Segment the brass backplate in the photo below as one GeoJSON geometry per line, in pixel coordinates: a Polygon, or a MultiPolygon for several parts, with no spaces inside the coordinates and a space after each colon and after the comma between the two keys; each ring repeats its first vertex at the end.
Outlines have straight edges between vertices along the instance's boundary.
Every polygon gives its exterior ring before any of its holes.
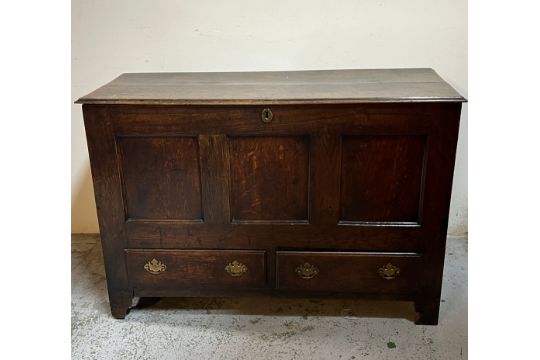
{"type": "Polygon", "coordinates": [[[387,280],[390,280],[395,279],[400,272],[400,268],[391,264],[392,263],[389,263],[384,266],[378,269],[378,274],[383,278],[387,280]]]}
{"type": "Polygon", "coordinates": [[[297,268],[296,269],[296,274],[303,279],[310,279],[314,277],[319,273],[319,269],[315,266],[307,262],[305,262],[305,263],[297,268]]]}
{"type": "Polygon", "coordinates": [[[144,267],[145,270],[152,274],[159,274],[165,271],[166,269],[166,265],[160,261],[159,261],[155,258],[145,264],[144,267]]]}
{"type": "Polygon", "coordinates": [[[232,276],[240,276],[244,274],[247,270],[247,266],[235,260],[234,261],[228,264],[225,268],[226,271],[232,276]]]}

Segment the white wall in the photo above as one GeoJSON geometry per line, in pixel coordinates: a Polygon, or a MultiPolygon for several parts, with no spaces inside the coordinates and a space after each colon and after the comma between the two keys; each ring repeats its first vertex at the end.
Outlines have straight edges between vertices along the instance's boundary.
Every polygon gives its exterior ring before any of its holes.
{"type": "MultiPolygon", "coordinates": [[[[72,0],[72,96],[74,100],[124,72],[280,70],[315,69],[417,67],[432,67],[461,93],[467,97],[467,0],[240,0],[218,1],[194,0],[72,0]]],[[[98,232],[96,215],[80,104],[72,107],[72,232],[98,232]]],[[[467,104],[463,111],[451,209],[449,233],[454,234],[467,233],[467,104]]]]}

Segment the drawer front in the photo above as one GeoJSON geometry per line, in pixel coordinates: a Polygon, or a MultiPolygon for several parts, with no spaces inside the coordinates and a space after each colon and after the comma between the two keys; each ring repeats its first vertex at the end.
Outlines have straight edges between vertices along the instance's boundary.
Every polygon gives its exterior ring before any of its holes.
{"type": "Polygon", "coordinates": [[[188,288],[244,289],[261,288],[265,286],[266,282],[265,251],[247,250],[158,250],[128,249],[126,251],[128,274],[134,289],[157,290],[173,290],[177,287],[188,288]]]}
{"type": "Polygon", "coordinates": [[[382,294],[400,293],[405,294],[414,292],[419,281],[421,258],[419,254],[397,254],[346,252],[313,252],[277,251],[277,286],[278,290],[299,291],[338,292],[352,292],[382,294]]]}

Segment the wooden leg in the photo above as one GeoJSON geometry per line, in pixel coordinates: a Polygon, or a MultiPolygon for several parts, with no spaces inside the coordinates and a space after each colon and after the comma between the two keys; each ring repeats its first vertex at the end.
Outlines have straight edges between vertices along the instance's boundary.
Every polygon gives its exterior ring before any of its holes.
{"type": "Polygon", "coordinates": [[[127,247],[127,238],[125,232],[125,213],[122,190],[123,186],[120,171],[118,165],[116,137],[113,127],[113,123],[107,106],[83,106],[84,120],[90,157],[90,162],[99,223],[100,235],[107,280],[107,285],[112,316],[123,320],[131,305],[132,292],[129,283],[126,268],[125,248],[127,247]]]}
{"type": "Polygon", "coordinates": [[[436,298],[438,299],[433,299],[428,301],[424,300],[420,300],[415,302],[415,308],[418,314],[415,323],[417,325],[438,325],[439,313],[440,299],[436,298]]]}
{"type": "Polygon", "coordinates": [[[132,299],[131,296],[121,295],[109,294],[110,305],[111,311],[112,316],[117,319],[124,319],[130,308],[132,303],[132,299]]]}

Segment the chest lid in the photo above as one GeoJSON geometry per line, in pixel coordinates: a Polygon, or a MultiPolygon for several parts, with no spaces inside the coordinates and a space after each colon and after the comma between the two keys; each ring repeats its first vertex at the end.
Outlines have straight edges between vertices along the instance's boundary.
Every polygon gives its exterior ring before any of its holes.
{"type": "Polygon", "coordinates": [[[266,104],[367,103],[416,102],[462,102],[467,101],[432,69],[420,68],[416,69],[377,69],[258,72],[126,73],[78,100],[77,103],[88,104],[137,104],[160,105],[233,105],[266,104]]]}

